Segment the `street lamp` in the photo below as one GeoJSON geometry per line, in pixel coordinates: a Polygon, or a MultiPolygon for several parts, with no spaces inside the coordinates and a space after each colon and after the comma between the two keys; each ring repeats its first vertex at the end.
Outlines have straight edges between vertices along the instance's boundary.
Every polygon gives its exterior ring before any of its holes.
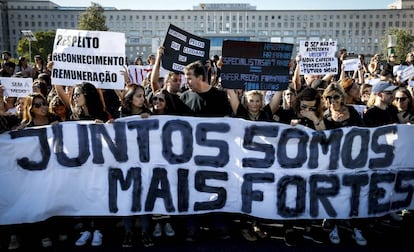
{"type": "Polygon", "coordinates": [[[388,35],[388,41],[387,46],[388,52],[388,56],[392,55],[390,54],[395,54],[395,48],[397,45],[397,36],[395,35],[388,35]]]}
{"type": "Polygon", "coordinates": [[[29,63],[30,63],[32,58],[31,57],[31,42],[33,41],[37,41],[36,37],[34,35],[31,30],[23,30],[21,31],[24,37],[28,40],[29,46],[29,63]]]}

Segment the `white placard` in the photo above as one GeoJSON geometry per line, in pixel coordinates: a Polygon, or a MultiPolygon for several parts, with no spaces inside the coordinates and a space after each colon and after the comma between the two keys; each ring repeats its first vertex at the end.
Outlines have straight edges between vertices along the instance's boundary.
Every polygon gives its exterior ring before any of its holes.
{"type": "Polygon", "coordinates": [[[314,74],[318,75],[335,74],[339,73],[338,66],[338,60],[336,56],[337,46],[337,41],[300,41],[300,49],[299,49],[301,57],[300,66],[300,74],[314,74]]]}
{"type": "Polygon", "coordinates": [[[125,60],[125,34],[116,32],[75,30],[58,29],[56,32],[52,56],[53,68],[51,76],[53,84],[73,86],[82,82],[88,82],[94,84],[97,88],[108,89],[124,89],[124,78],[122,74],[124,70],[125,60]]]}
{"type": "Polygon", "coordinates": [[[32,89],[33,79],[31,78],[24,78],[4,77],[0,77],[0,84],[3,85],[4,89],[4,96],[13,97],[26,97],[28,94],[33,93],[33,87],[32,89]]]}

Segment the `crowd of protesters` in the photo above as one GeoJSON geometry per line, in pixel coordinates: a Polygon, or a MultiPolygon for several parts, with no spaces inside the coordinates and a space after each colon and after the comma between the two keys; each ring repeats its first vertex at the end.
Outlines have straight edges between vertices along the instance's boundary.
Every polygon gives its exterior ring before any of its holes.
{"type": "MultiPolygon", "coordinates": [[[[156,54],[149,57],[147,63],[153,65],[153,70],[142,83],[131,83],[126,72],[125,77],[125,88],[121,90],[101,90],[89,83],[79,83],[73,86],[52,85],[50,75],[54,62],[44,60],[38,54],[34,57],[35,65],[30,66],[26,57],[20,57],[17,65],[10,60],[11,54],[6,51],[2,52],[0,77],[24,77],[33,79],[33,93],[23,98],[5,97],[0,85],[0,133],[12,130],[20,130],[30,127],[54,124],[68,120],[92,120],[98,123],[110,123],[120,117],[139,115],[144,118],[154,115],[176,115],[206,117],[218,117],[231,116],[253,121],[279,122],[293,126],[300,124],[315,130],[327,130],[350,126],[373,127],[396,123],[414,123],[413,90],[408,81],[401,82],[391,69],[395,64],[395,55],[391,54],[384,62],[379,55],[375,55],[367,65],[362,54],[357,57],[361,60],[360,68],[353,72],[345,72],[340,64],[340,74],[327,76],[311,75],[300,76],[299,62],[302,58],[298,55],[294,61],[291,79],[287,89],[278,91],[223,89],[220,82],[221,59],[216,55],[206,62],[195,62],[187,65],[184,71],[185,82],[181,81],[182,75],[170,71],[166,76],[159,76],[161,58],[165,49],[161,47],[156,54]],[[376,84],[370,84],[372,79],[377,79],[376,84]]],[[[174,236],[175,232],[169,216],[142,215],[137,218],[133,216],[122,218],[125,234],[122,246],[131,248],[133,237],[140,237],[144,247],[154,246],[153,237],[160,237],[164,232],[166,236],[174,236]],[[140,224],[139,234],[135,236],[137,220],[140,224]]],[[[186,241],[194,241],[198,239],[201,225],[210,225],[220,239],[230,239],[229,220],[221,214],[211,214],[206,216],[187,216],[185,220],[187,233],[186,241]]],[[[93,218],[88,219],[74,218],[73,222],[84,230],[74,244],[81,247],[90,242],[92,246],[100,246],[104,236],[99,219],[93,218]]],[[[341,243],[338,226],[347,226],[357,244],[363,246],[367,244],[359,223],[353,220],[325,220],[324,225],[329,231],[329,240],[335,244],[341,243]]],[[[253,241],[270,235],[261,229],[260,221],[249,217],[242,217],[240,232],[246,240],[253,241]]],[[[6,228],[9,241],[8,250],[18,249],[24,238],[19,237],[18,229],[6,228]]],[[[303,221],[304,230],[303,237],[317,242],[311,231],[312,221],[303,221]]],[[[53,240],[49,232],[43,232],[40,240],[43,247],[52,247],[53,240]]],[[[412,65],[414,61],[414,52],[409,52],[403,64],[412,65]]],[[[286,221],[285,226],[287,245],[293,223],[286,221]]],[[[338,58],[340,62],[347,57],[346,50],[341,50],[338,58]]],[[[389,216],[394,220],[401,220],[401,214],[393,213],[389,216]]],[[[59,229],[59,240],[67,239],[67,235],[59,229]]],[[[142,64],[142,60],[135,60],[136,64],[142,64]]],[[[50,228],[50,222],[43,227],[50,228]]]]}

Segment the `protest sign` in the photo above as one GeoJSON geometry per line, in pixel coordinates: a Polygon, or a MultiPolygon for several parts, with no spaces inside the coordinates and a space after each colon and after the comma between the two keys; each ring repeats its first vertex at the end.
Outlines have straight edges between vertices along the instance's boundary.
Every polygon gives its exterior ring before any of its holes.
{"type": "Polygon", "coordinates": [[[0,166],[0,224],[8,224],[40,221],[52,216],[123,216],[145,214],[185,215],[218,212],[240,213],[268,219],[342,219],[381,216],[397,210],[414,208],[414,157],[411,153],[414,145],[410,138],[414,133],[414,125],[391,125],[374,128],[349,127],[326,131],[316,131],[299,125],[295,127],[277,123],[247,121],[235,118],[200,118],[168,116],[152,116],[144,120],[139,116],[120,118],[112,124],[96,124],[92,122],[67,122],[47,126],[7,132],[0,135],[0,152],[4,154],[0,166]]]}
{"type": "Polygon", "coordinates": [[[179,73],[183,73],[184,67],[190,63],[200,60],[203,62],[209,58],[210,44],[210,40],[199,37],[185,31],[175,26],[170,24],[163,44],[164,48],[164,53],[161,59],[162,61],[162,67],[168,70],[179,73]]]}
{"type": "Polygon", "coordinates": [[[343,61],[344,69],[344,71],[357,71],[359,69],[360,65],[360,60],[357,58],[353,59],[347,59],[343,61]]]}
{"type": "Polygon", "coordinates": [[[130,83],[139,84],[141,84],[143,81],[149,74],[152,71],[153,65],[129,65],[128,68],[128,76],[130,83]]]}
{"type": "Polygon", "coordinates": [[[403,70],[409,66],[403,65],[396,65],[394,66],[393,67],[393,75],[396,76],[400,76],[403,70]]]}
{"type": "Polygon", "coordinates": [[[300,45],[299,52],[301,56],[300,65],[300,74],[304,75],[305,74],[325,75],[328,74],[336,74],[341,70],[338,67],[338,61],[336,57],[337,45],[337,41],[300,41],[300,45]]]}
{"type": "Polygon", "coordinates": [[[414,66],[412,65],[411,65],[407,67],[402,70],[400,74],[400,79],[402,82],[407,80],[413,77],[414,77],[414,66]]]}
{"type": "Polygon", "coordinates": [[[291,58],[293,46],[292,44],[280,43],[256,42],[226,40],[223,42],[222,55],[223,65],[221,71],[221,83],[224,88],[252,90],[283,90],[287,88],[289,77],[289,63],[291,58]]]}
{"type": "MultiPolygon", "coordinates": [[[[153,66],[154,65],[129,65],[128,68],[128,76],[130,83],[141,84],[144,79],[152,72],[153,66]]],[[[161,67],[159,72],[159,76],[164,78],[168,73],[169,72],[165,69],[161,67]]]]}
{"type": "Polygon", "coordinates": [[[73,86],[82,82],[88,82],[94,84],[97,88],[108,89],[124,89],[124,78],[122,74],[125,63],[125,37],[124,33],[97,31],[72,30],[58,29],[55,37],[52,56],[53,64],[53,69],[51,74],[52,84],[73,86]]]}
{"type": "Polygon", "coordinates": [[[13,97],[25,97],[29,94],[33,92],[32,84],[34,79],[30,78],[24,78],[4,77],[0,77],[0,85],[2,85],[4,89],[4,96],[13,97]]]}

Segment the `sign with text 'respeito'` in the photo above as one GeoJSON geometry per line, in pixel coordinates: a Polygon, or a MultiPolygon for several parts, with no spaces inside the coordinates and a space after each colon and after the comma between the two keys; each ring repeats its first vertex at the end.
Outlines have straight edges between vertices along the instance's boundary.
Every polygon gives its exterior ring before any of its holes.
{"type": "Polygon", "coordinates": [[[88,82],[94,84],[97,88],[108,89],[124,89],[124,78],[122,74],[125,63],[125,37],[124,33],[100,31],[70,30],[61,29],[57,29],[55,37],[52,56],[53,64],[52,76],[52,84],[73,86],[82,82],[88,82]]]}
{"type": "Polygon", "coordinates": [[[336,74],[340,71],[338,68],[338,60],[336,56],[337,46],[337,41],[300,41],[300,47],[299,52],[301,56],[300,65],[300,74],[304,75],[305,74],[323,75],[330,74],[336,74]]]}
{"type": "Polygon", "coordinates": [[[228,40],[223,42],[222,55],[223,64],[222,68],[221,77],[222,86],[225,88],[252,90],[283,90],[287,88],[289,79],[289,63],[291,58],[293,45],[284,43],[253,42],[243,41],[234,41],[228,40]]]}
{"type": "Polygon", "coordinates": [[[66,122],[47,126],[7,132],[0,135],[0,151],[2,155],[0,165],[0,225],[40,221],[53,216],[121,216],[148,214],[184,215],[217,212],[239,213],[269,219],[344,219],[380,216],[403,209],[414,209],[414,158],[412,151],[414,144],[410,136],[414,135],[414,126],[401,124],[372,128],[349,127],[326,131],[315,131],[300,125],[293,127],[289,125],[270,122],[257,122],[234,118],[214,118],[180,117],[162,115],[144,119],[138,116],[120,118],[111,124],[96,124],[90,121],[66,122]]]}
{"type": "Polygon", "coordinates": [[[185,31],[175,26],[170,24],[163,45],[165,48],[164,53],[161,59],[162,61],[162,67],[168,70],[178,73],[183,73],[184,67],[191,63],[199,60],[203,62],[209,58],[210,44],[210,40],[199,37],[185,31]]]}
{"type": "Polygon", "coordinates": [[[32,78],[24,78],[4,77],[0,77],[0,85],[2,85],[4,89],[4,96],[13,97],[25,97],[29,94],[33,92],[32,86],[33,80],[32,78]]]}

